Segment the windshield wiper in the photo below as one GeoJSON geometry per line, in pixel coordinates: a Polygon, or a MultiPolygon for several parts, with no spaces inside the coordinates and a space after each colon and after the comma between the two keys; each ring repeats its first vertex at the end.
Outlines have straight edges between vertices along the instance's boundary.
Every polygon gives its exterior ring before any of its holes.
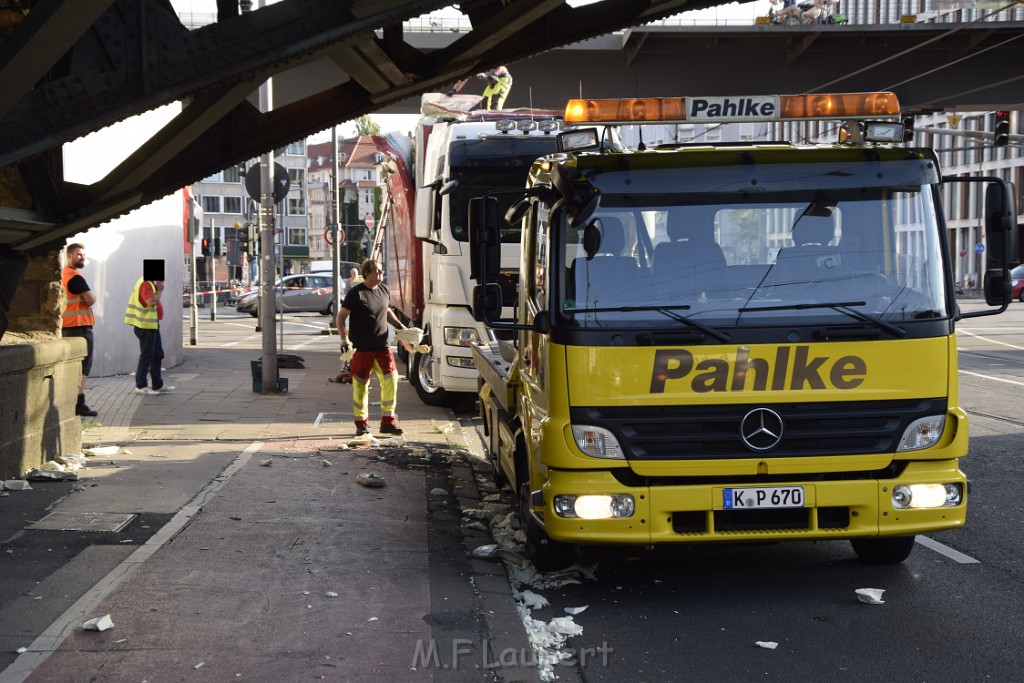
{"type": "Polygon", "coordinates": [[[746,307],[738,309],[739,313],[762,311],[803,310],[822,308],[833,309],[850,317],[873,325],[888,332],[898,338],[903,338],[907,335],[904,329],[859,311],[854,310],[849,307],[866,305],[865,301],[850,301],[848,302],[814,303],[807,303],[758,307],[746,307]]]}
{"type": "Polygon", "coordinates": [[[601,307],[578,309],[567,309],[575,312],[590,313],[652,311],[658,312],[668,317],[705,333],[723,342],[729,342],[730,339],[728,335],[713,328],[674,312],[680,310],[688,310],[692,307],[688,305],[680,305],[678,306],[633,306],[611,307],[601,307]]]}

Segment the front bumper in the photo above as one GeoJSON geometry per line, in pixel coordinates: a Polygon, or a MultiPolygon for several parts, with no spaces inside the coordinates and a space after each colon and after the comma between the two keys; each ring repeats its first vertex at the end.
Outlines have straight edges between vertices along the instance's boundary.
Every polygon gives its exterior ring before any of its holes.
{"type": "MultiPolygon", "coordinates": [[[[955,460],[911,462],[899,476],[891,479],[831,480],[793,480],[781,483],[771,482],[771,486],[804,486],[805,503],[803,508],[735,511],[725,509],[723,502],[724,485],[710,484],[630,487],[623,485],[608,471],[575,471],[551,470],[543,488],[544,508],[542,517],[547,534],[555,540],[584,544],[641,544],[840,539],[911,535],[961,527],[966,519],[966,479],[955,460]],[[630,518],[591,520],[556,517],[552,507],[555,495],[632,494],[637,509],[630,518]],[[929,509],[895,509],[891,500],[893,486],[913,483],[961,483],[964,490],[963,500],[958,506],[929,509]]],[[[752,486],[767,485],[751,481],[728,486],[752,486]]]]}

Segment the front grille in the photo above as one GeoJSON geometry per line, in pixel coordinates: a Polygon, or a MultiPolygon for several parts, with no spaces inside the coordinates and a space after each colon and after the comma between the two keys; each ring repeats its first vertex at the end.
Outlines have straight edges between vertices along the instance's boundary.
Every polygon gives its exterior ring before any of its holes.
{"type": "Polygon", "coordinates": [[[946,413],[946,398],[887,401],[808,403],[677,406],[582,407],[574,408],[570,412],[572,423],[605,427],[617,436],[628,460],[678,460],[793,457],[831,455],[880,454],[894,452],[906,427],[920,417],[946,413]],[[755,451],[747,447],[740,438],[739,428],[742,418],[754,407],[768,407],[778,413],[785,423],[781,442],[770,451],[755,451]]]}

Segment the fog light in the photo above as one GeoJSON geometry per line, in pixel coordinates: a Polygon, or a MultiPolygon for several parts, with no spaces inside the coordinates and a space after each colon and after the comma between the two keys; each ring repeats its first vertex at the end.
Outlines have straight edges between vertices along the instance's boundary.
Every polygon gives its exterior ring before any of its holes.
{"type": "Polygon", "coordinates": [[[449,356],[447,360],[449,365],[454,367],[471,369],[475,367],[473,359],[464,357],[449,356]]]}
{"type": "Polygon", "coordinates": [[[892,494],[892,501],[895,509],[925,509],[930,508],[953,507],[959,505],[963,499],[961,484],[953,483],[951,484],[923,484],[901,485],[894,487],[892,494]]]}
{"type": "Polygon", "coordinates": [[[556,496],[553,502],[555,513],[559,516],[565,518],[576,518],[592,520],[599,519],[626,518],[632,516],[635,511],[635,504],[632,495],[626,494],[615,494],[611,495],[584,495],[580,496],[566,495],[556,496]]]}
{"type": "Polygon", "coordinates": [[[897,448],[898,452],[917,450],[928,448],[937,443],[943,431],[945,422],[945,415],[937,415],[918,419],[911,423],[906,429],[897,448]]]}

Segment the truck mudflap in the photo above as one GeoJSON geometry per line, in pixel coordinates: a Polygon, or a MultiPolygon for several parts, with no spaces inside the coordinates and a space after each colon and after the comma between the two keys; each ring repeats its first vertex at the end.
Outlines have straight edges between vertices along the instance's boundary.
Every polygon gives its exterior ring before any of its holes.
{"type": "Polygon", "coordinates": [[[554,540],[580,544],[636,544],[798,540],[834,540],[912,535],[962,527],[966,519],[967,485],[956,460],[911,462],[897,478],[884,480],[795,480],[761,485],[754,480],[727,485],[711,484],[630,487],[622,484],[608,471],[576,471],[550,470],[550,478],[543,484],[543,519],[545,532],[554,540]],[[565,496],[632,496],[633,514],[624,518],[592,519],[574,518],[556,514],[556,505],[566,509],[565,496]],[[895,487],[956,484],[962,493],[956,505],[898,509],[893,502],[895,487]]]}
{"type": "Polygon", "coordinates": [[[514,393],[511,381],[512,369],[515,361],[514,350],[507,342],[494,341],[484,344],[472,344],[474,362],[483,382],[489,386],[493,400],[507,412],[513,412],[514,400],[514,393]]]}

